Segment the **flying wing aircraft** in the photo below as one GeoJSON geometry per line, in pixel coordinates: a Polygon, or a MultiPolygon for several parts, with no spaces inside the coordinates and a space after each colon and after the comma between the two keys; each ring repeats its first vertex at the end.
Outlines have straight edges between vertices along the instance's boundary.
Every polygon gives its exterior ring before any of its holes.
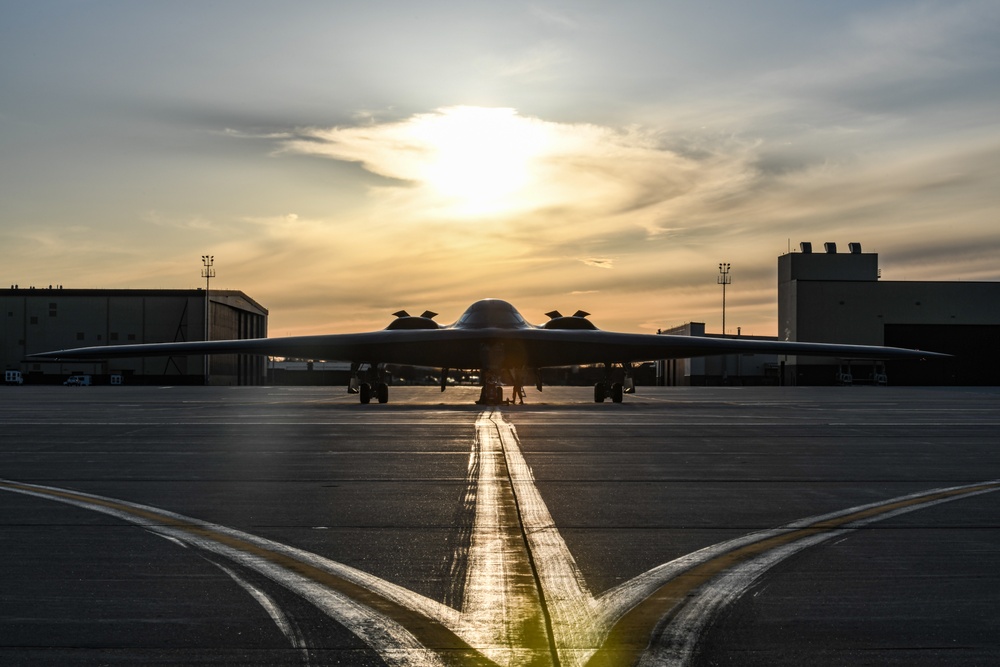
{"type": "Polygon", "coordinates": [[[202,354],[254,354],[352,362],[352,378],[348,390],[357,392],[363,405],[375,397],[380,404],[389,401],[385,369],[388,364],[442,368],[442,391],[448,369],[480,370],[483,385],[480,403],[498,404],[503,402],[502,376],[511,377],[516,392],[529,372],[534,371],[538,391],[542,389],[537,370],[544,367],[604,364],[606,378],[594,387],[595,402],[620,401],[631,386],[631,365],[645,361],[739,353],[762,353],[841,357],[853,359],[898,359],[948,356],[909,349],[877,346],[622,333],[599,330],[582,310],[566,317],[555,310],[545,315],[551,319],[540,325],[530,325],[511,304],[498,298],[476,301],[452,325],[441,325],[432,319],[438,314],[428,311],[417,317],[400,310],[385,329],[373,332],[273,338],[97,346],[41,353],[30,356],[57,359],[94,359],[202,354]],[[617,365],[625,370],[626,383],[612,383],[612,369],[617,365]]]}

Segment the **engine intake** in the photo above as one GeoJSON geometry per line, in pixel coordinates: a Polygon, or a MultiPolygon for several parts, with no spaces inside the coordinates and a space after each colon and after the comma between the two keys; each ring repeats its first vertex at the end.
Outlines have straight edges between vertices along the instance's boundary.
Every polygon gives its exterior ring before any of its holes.
{"type": "Polygon", "coordinates": [[[590,313],[578,309],[572,316],[563,316],[557,309],[545,314],[551,319],[541,326],[545,329],[568,330],[595,330],[598,328],[586,318],[590,313]]]}
{"type": "Polygon", "coordinates": [[[421,316],[411,316],[404,309],[392,314],[398,319],[393,320],[386,328],[386,330],[402,330],[425,329],[439,329],[440,325],[431,319],[438,314],[431,311],[424,311],[421,316]]]}

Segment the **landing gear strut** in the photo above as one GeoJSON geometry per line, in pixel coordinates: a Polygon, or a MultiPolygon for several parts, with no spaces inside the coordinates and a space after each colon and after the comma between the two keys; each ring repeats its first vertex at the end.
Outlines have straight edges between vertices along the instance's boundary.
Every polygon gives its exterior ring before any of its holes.
{"type": "Polygon", "coordinates": [[[631,363],[622,365],[625,371],[624,382],[613,382],[612,377],[612,373],[613,367],[611,363],[605,363],[605,377],[603,381],[597,382],[594,386],[594,401],[601,404],[605,399],[609,398],[615,403],[623,403],[623,398],[625,393],[634,393],[634,381],[632,377],[632,367],[631,363]]]}
{"type": "Polygon", "coordinates": [[[502,384],[500,371],[490,370],[487,369],[482,371],[483,385],[482,385],[480,397],[476,404],[485,405],[501,405],[504,401],[504,389],[502,384]]]}
{"type": "Polygon", "coordinates": [[[594,401],[601,404],[605,399],[609,398],[615,403],[620,403],[623,401],[624,387],[622,383],[610,383],[606,381],[594,384],[594,401]]]}
{"type": "Polygon", "coordinates": [[[480,398],[476,403],[483,405],[499,405],[503,404],[503,386],[498,383],[487,383],[482,386],[480,398]]]}
{"type": "Polygon", "coordinates": [[[348,388],[348,393],[359,393],[360,404],[369,404],[373,397],[381,404],[388,403],[389,393],[388,384],[386,380],[384,368],[378,364],[369,364],[367,369],[361,371],[359,363],[351,367],[354,374],[351,378],[348,388]]]}

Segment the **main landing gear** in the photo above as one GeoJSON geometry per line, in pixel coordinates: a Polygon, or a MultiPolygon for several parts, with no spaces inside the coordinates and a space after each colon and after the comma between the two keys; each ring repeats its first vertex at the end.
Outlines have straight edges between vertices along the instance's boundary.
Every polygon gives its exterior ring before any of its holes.
{"type": "Polygon", "coordinates": [[[624,394],[629,393],[634,393],[635,389],[634,380],[632,376],[632,372],[633,368],[631,363],[623,364],[624,376],[623,382],[616,382],[612,380],[613,366],[611,363],[605,363],[605,377],[603,381],[597,382],[594,386],[594,401],[598,403],[602,403],[609,398],[615,403],[622,403],[624,394]]]}
{"type": "Polygon", "coordinates": [[[622,403],[624,394],[624,388],[622,383],[617,383],[599,382],[594,385],[594,401],[598,403],[603,403],[608,397],[615,403],[622,403]]]}
{"type": "Polygon", "coordinates": [[[359,384],[360,404],[369,404],[374,396],[380,404],[388,403],[388,385],[382,381],[374,385],[363,383],[359,384]]]}
{"type": "Polygon", "coordinates": [[[359,394],[360,404],[369,404],[374,397],[380,404],[387,403],[389,398],[389,389],[385,375],[384,368],[378,364],[369,364],[367,368],[362,371],[361,364],[356,364],[351,366],[353,373],[348,388],[348,392],[359,394]]]}

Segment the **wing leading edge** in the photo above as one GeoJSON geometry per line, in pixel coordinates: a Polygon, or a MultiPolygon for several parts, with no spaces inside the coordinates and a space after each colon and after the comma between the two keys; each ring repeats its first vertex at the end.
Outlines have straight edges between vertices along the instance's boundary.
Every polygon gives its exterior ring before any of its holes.
{"type": "Polygon", "coordinates": [[[561,366],[600,363],[623,363],[740,353],[760,353],[839,357],[854,359],[914,359],[948,356],[931,352],[893,347],[862,345],[620,333],[597,330],[495,329],[444,329],[433,330],[402,330],[296,337],[84,347],[40,353],[32,357],[71,360],[210,354],[250,354],[359,362],[373,362],[474,369],[482,367],[484,346],[501,353],[500,368],[561,366]]]}

